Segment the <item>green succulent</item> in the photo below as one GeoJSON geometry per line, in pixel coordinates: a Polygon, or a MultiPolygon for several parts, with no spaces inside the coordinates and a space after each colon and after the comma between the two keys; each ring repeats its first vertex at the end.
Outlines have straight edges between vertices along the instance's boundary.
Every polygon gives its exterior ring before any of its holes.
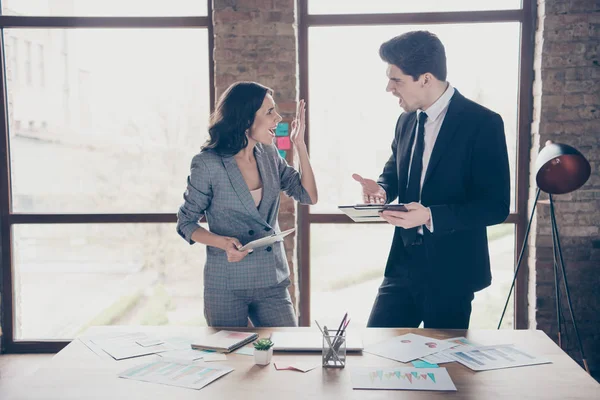
{"type": "Polygon", "coordinates": [[[264,339],[260,339],[253,343],[254,348],[257,350],[269,350],[274,344],[271,340],[267,338],[262,338],[264,339]]]}

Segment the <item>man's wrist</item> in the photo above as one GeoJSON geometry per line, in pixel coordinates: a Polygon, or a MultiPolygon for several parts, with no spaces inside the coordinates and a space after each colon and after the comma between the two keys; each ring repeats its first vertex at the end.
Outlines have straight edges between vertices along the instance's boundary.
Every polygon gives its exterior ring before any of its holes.
{"type": "Polygon", "coordinates": [[[382,191],[381,194],[382,199],[383,197],[383,201],[386,205],[387,203],[387,193],[385,189],[382,185],[378,183],[378,184],[382,191]]]}
{"type": "Polygon", "coordinates": [[[427,206],[428,218],[425,224],[425,225],[429,231],[432,231],[432,216],[431,209],[428,207],[427,206]]]}

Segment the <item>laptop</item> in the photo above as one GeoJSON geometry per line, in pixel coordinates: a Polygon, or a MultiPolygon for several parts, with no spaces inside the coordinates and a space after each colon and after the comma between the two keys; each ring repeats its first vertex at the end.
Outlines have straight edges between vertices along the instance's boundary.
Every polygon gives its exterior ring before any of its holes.
{"type": "MultiPolygon", "coordinates": [[[[274,342],[273,351],[279,351],[302,352],[321,352],[323,336],[320,332],[316,331],[314,332],[273,332],[270,339],[274,342]]],[[[361,352],[364,348],[362,339],[358,333],[352,332],[347,332],[346,335],[346,352],[361,352]]]]}

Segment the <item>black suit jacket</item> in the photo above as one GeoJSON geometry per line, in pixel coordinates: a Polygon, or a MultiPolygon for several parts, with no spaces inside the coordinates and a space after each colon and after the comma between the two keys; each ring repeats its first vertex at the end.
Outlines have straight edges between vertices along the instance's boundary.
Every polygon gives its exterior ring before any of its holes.
{"type": "MultiPolygon", "coordinates": [[[[424,238],[428,259],[427,265],[423,265],[429,283],[437,287],[478,291],[492,284],[486,227],[503,222],[509,214],[510,202],[510,177],[506,142],[503,123],[501,116],[466,98],[456,90],[450,102],[431,155],[421,193],[421,203],[432,210],[433,234],[423,227],[424,238]]],[[[404,202],[411,151],[411,138],[416,126],[416,112],[404,113],[399,117],[392,146],[392,154],[377,182],[386,190],[388,203],[398,198],[399,203],[404,202]]],[[[401,228],[396,228],[385,272],[385,276],[393,276],[407,264],[407,254],[400,233],[401,228]]]]}

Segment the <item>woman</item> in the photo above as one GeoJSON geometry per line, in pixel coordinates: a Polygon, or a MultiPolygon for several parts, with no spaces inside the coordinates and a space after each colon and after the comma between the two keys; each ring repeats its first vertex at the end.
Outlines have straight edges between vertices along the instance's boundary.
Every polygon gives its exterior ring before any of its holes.
{"type": "Polygon", "coordinates": [[[184,202],[178,213],[177,232],[191,244],[197,242],[207,245],[207,259],[204,272],[204,312],[209,326],[232,327],[247,326],[249,317],[254,326],[297,326],[297,321],[287,287],[291,284],[283,241],[249,251],[239,251],[243,244],[279,232],[278,217],[281,190],[303,204],[315,204],[317,200],[317,189],[304,140],[305,122],[305,105],[303,100],[299,101],[296,117],[292,123],[291,139],[300,162],[300,173],[286,163],[273,145],[276,127],[282,119],[277,112],[271,89],[254,82],[238,82],[229,87],[219,99],[209,125],[210,138],[193,160],[184,202]],[[199,226],[198,221],[205,215],[209,230],[199,226]]]}

